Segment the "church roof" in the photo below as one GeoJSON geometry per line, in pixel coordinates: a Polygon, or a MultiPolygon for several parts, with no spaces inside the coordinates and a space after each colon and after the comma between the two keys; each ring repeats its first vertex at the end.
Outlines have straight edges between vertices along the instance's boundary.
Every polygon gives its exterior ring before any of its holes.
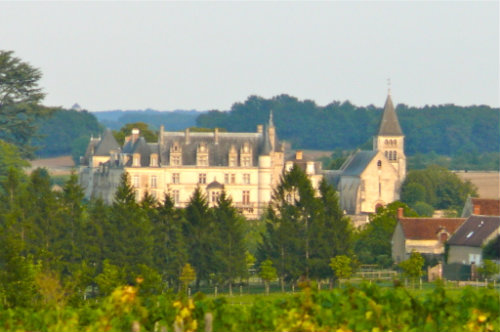
{"type": "Polygon", "coordinates": [[[355,155],[348,159],[346,163],[342,168],[342,175],[351,176],[360,176],[361,174],[366,168],[373,158],[374,158],[378,151],[357,151],[355,155]]]}
{"type": "Polygon", "coordinates": [[[111,150],[117,150],[120,148],[112,133],[111,129],[107,129],[104,134],[104,135],[95,148],[94,153],[94,155],[99,156],[109,156],[111,150]]]}
{"type": "Polygon", "coordinates": [[[388,95],[386,100],[382,117],[380,122],[378,134],[380,136],[403,136],[403,134],[396,114],[392,100],[390,95],[388,95]]]}

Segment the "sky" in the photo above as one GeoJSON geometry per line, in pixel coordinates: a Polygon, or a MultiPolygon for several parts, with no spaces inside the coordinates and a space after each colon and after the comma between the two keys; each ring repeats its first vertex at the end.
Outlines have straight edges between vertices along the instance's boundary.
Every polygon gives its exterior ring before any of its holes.
{"type": "Polygon", "coordinates": [[[16,56],[40,69],[44,75],[39,84],[46,93],[44,105],[70,107],[76,102],[89,111],[141,109],[173,110],[178,109],[229,110],[234,102],[244,102],[251,94],[268,98],[282,94],[313,100],[319,105],[348,100],[355,105],[364,106],[371,104],[381,107],[385,101],[389,79],[393,102],[415,106],[443,104],[499,106],[499,2],[424,1],[314,2],[211,2],[98,2],[8,2],[0,1],[0,49],[14,51],[16,56]]]}

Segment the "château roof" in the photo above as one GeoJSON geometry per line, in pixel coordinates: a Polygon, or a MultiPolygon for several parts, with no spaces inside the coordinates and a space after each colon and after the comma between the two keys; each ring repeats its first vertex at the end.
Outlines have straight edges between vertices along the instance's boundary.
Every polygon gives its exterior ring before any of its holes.
{"type": "Polygon", "coordinates": [[[121,149],[114,137],[111,130],[107,129],[104,134],[102,138],[97,144],[94,151],[94,155],[99,156],[109,156],[111,150],[117,150],[121,149]]]}
{"type": "Polygon", "coordinates": [[[403,134],[396,114],[392,100],[389,93],[386,100],[383,113],[379,127],[378,136],[403,136],[403,134]]]}

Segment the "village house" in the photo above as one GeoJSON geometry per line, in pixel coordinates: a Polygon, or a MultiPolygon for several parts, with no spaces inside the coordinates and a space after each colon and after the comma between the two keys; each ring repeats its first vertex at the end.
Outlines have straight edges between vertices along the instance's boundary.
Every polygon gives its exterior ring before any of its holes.
{"type": "Polygon", "coordinates": [[[403,208],[398,208],[398,219],[396,227],[392,237],[392,259],[397,264],[409,258],[413,250],[429,258],[435,258],[442,261],[446,242],[457,230],[464,222],[466,218],[435,218],[403,217],[403,208]]]}

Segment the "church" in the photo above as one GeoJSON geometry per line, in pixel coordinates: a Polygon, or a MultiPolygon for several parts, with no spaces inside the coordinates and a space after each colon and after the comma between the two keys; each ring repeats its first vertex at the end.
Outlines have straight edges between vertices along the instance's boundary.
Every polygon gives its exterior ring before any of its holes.
{"type": "Polygon", "coordinates": [[[248,218],[254,219],[260,216],[272,198],[273,191],[279,182],[282,172],[288,170],[295,164],[304,169],[316,189],[323,177],[339,191],[341,209],[351,217],[356,227],[368,222],[368,215],[378,208],[399,199],[400,189],[406,174],[406,158],[404,152],[404,138],[390,94],[388,94],[377,134],[373,139],[373,151],[358,151],[349,157],[339,171],[321,170],[320,163],[309,160],[299,151],[293,156],[287,157],[284,143],[279,141],[271,112],[268,125],[258,125],[255,133],[236,133],[220,132],[217,128],[212,132],[190,132],[189,128],[182,132],[167,132],[161,126],[157,143],[147,143],[136,128],[132,131],[132,135],[126,138],[123,146],[119,146],[110,130],[106,131],[102,138],[91,138],[87,150],[80,163],[80,182],[87,198],[100,197],[111,204],[122,174],[126,171],[139,201],[146,192],[159,199],[169,194],[177,207],[186,207],[195,188],[201,188],[212,206],[222,190],[232,197],[234,205],[248,218]]]}
{"type": "Polygon", "coordinates": [[[355,226],[360,226],[368,221],[368,215],[375,212],[378,207],[386,205],[400,199],[400,189],[406,175],[406,159],[404,151],[404,136],[399,123],[391,97],[390,92],[386,99],[382,116],[377,133],[373,138],[373,149],[369,151],[358,151],[349,157],[338,171],[323,171],[324,177],[337,188],[340,198],[340,204],[345,213],[350,216],[355,226]]]}

